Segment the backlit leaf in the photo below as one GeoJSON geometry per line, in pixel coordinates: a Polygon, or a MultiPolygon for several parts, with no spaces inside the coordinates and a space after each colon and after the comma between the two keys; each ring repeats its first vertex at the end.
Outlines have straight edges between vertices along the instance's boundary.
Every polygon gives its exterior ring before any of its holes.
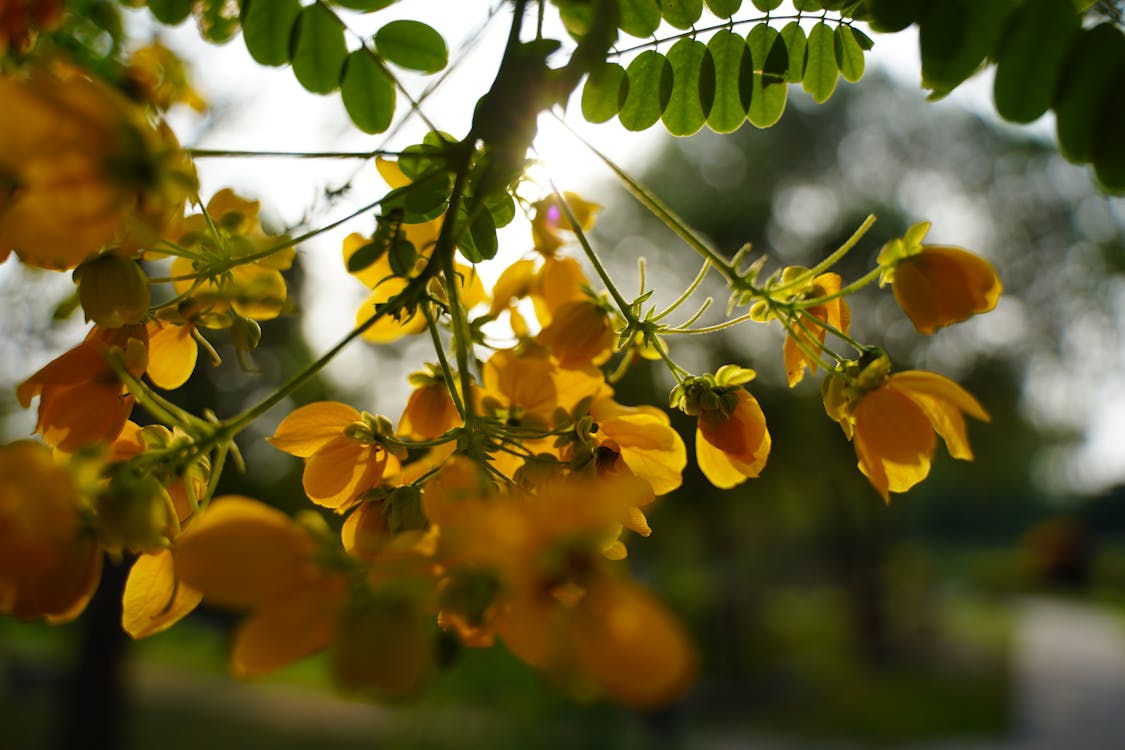
{"type": "Polygon", "coordinates": [[[647,50],[636,57],[630,64],[627,70],[629,84],[627,97],[619,115],[619,120],[626,129],[636,131],[644,130],[656,123],[664,112],[671,95],[673,80],[672,67],[664,56],[653,50],[647,50]]]}
{"type": "Polygon", "coordinates": [[[634,37],[643,38],[651,36],[659,26],[661,21],[661,11],[657,0],[618,0],[619,14],[618,27],[626,33],[634,37]]]}
{"type": "Polygon", "coordinates": [[[294,26],[301,13],[299,0],[248,0],[244,3],[242,21],[244,42],[252,58],[260,64],[274,66],[284,65],[289,62],[290,42],[294,26]]]}
{"type": "Polygon", "coordinates": [[[834,33],[827,24],[820,22],[815,25],[809,34],[806,52],[806,59],[803,80],[803,87],[817,103],[823,103],[829,99],[837,86],[838,70],[835,53],[834,33]]]}
{"type": "Polygon", "coordinates": [[[919,21],[919,39],[921,51],[923,85],[939,95],[946,94],[971,75],[993,51],[1011,8],[1011,0],[931,0],[919,21]]]}
{"type": "Polygon", "coordinates": [[[715,90],[714,99],[707,121],[707,126],[715,132],[728,133],[738,129],[746,119],[747,107],[744,103],[744,92],[753,84],[750,80],[744,88],[741,78],[747,66],[744,61],[751,58],[744,38],[728,29],[720,29],[709,41],[707,46],[714,64],[715,78],[715,90]]]}
{"type": "Polygon", "coordinates": [[[374,39],[378,53],[391,62],[401,67],[425,73],[434,73],[443,69],[448,61],[448,49],[442,36],[430,26],[421,22],[409,20],[399,20],[388,23],[376,32],[374,39]]]}
{"type": "Polygon", "coordinates": [[[671,25],[680,29],[690,29],[695,22],[702,16],[703,0],[661,0],[661,9],[665,20],[671,25]]]}
{"type": "Polygon", "coordinates": [[[341,87],[342,100],[353,123],[366,133],[382,133],[389,127],[393,117],[396,97],[394,83],[373,54],[368,49],[357,49],[350,54],[345,64],[341,87]]]}
{"type": "Polygon", "coordinates": [[[770,127],[780,119],[786,105],[788,85],[784,80],[784,70],[780,74],[768,71],[767,60],[772,56],[787,61],[788,57],[778,32],[766,23],[762,23],[755,26],[747,37],[747,44],[753,63],[753,89],[748,110],[748,117],[751,123],[760,129],[770,127]],[[780,54],[774,50],[780,50],[780,54]]]}
{"type": "Polygon", "coordinates": [[[677,136],[687,136],[695,133],[705,124],[714,94],[714,70],[706,45],[694,39],[682,38],[669,50],[667,58],[673,72],[673,84],[670,99],[662,117],[663,123],[670,133],[677,136]]]}
{"type": "Polygon", "coordinates": [[[860,80],[864,72],[865,60],[863,51],[851,27],[840,25],[834,30],[834,48],[836,59],[840,74],[846,81],[854,83],[860,80]]]}
{"type": "Polygon", "coordinates": [[[293,49],[292,60],[294,74],[304,88],[314,93],[327,94],[338,87],[343,66],[348,54],[344,37],[344,28],[338,17],[323,5],[315,4],[304,8],[297,22],[294,34],[296,42],[293,49]]]}
{"type": "Polygon", "coordinates": [[[792,21],[781,30],[780,36],[785,45],[788,56],[787,70],[788,74],[788,81],[792,83],[800,83],[803,79],[807,42],[806,33],[798,21],[792,21]]]}
{"type": "Polygon", "coordinates": [[[582,113],[586,120],[593,123],[600,123],[608,121],[618,114],[625,100],[628,88],[626,69],[615,63],[607,63],[594,69],[588,77],[583,89],[581,100],[582,113]]]}
{"type": "Polygon", "coordinates": [[[194,4],[194,0],[149,0],[147,4],[150,11],[157,20],[169,25],[176,25],[185,20],[191,12],[194,4]]]}
{"type": "Polygon", "coordinates": [[[712,13],[721,18],[728,18],[734,15],[738,11],[741,6],[741,0],[706,0],[706,4],[712,13]]]}

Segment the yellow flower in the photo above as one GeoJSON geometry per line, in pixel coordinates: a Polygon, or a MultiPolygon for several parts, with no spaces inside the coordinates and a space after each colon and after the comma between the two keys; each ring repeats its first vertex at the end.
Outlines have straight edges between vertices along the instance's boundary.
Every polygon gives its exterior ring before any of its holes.
{"type": "Polygon", "coordinates": [[[615,335],[610,316],[604,306],[589,298],[564,303],[553,311],[551,322],[539,333],[538,341],[549,348],[562,367],[570,369],[599,364],[610,356],[614,343],[615,335]]]}
{"type": "Polygon", "coordinates": [[[730,392],[736,398],[733,407],[705,408],[699,412],[695,442],[697,465],[712,484],[723,489],[729,489],[750,478],[757,477],[766,464],[771,446],[771,440],[762,411],[756,399],[746,390],[739,388],[730,392]]]}
{"type": "MultiPolygon", "coordinates": [[[[806,368],[814,374],[818,368],[817,359],[808,355],[797,341],[816,353],[825,340],[827,330],[814,320],[806,322],[808,333],[794,320],[786,338],[783,349],[788,385],[792,388],[803,379],[806,368]]],[[[846,334],[850,324],[850,311],[846,302],[841,296],[806,309],[802,312],[846,334]]],[[[800,294],[803,299],[814,299],[838,293],[841,287],[841,277],[835,273],[826,273],[814,278],[800,294]]]]}
{"type": "Polygon", "coordinates": [[[397,434],[415,440],[430,440],[463,423],[444,380],[437,372],[418,372],[410,376],[411,384],[415,385],[399,422],[397,434]]]}
{"type": "Polygon", "coordinates": [[[260,676],[330,646],[336,636],[337,618],[346,600],[348,581],[344,573],[323,570],[316,561],[317,543],[305,528],[279,511],[249,497],[231,496],[216,498],[208,508],[177,540],[174,551],[176,573],[180,579],[218,606],[250,610],[236,631],[230,657],[231,668],[237,677],[260,676]]]}
{"type": "Polygon", "coordinates": [[[125,586],[122,602],[122,627],[132,638],[139,639],[164,631],[183,618],[197,607],[203,596],[201,592],[181,581],[176,574],[173,550],[167,549],[152,553],[139,555],[131,567],[125,586]]]}
{"type": "MultiPolygon", "coordinates": [[[[533,205],[532,232],[535,249],[544,256],[551,257],[565,242],[559,231],[575,231],[556,194],[555,193],[533,205]]],[[[586,201],[573,192],[564,192],[563,195],[581,230],[588,231],[593,227],[595,213],[601,209],[600,205],[586,201]]]]}
{"type": "Polygon", "coordinates": [[[242,198],[228,188],[216,193],[207,204],[206,214],[194,214],[182,220],[174,235],[181,246],[194,248],[205,260],[193,260],[182,256],[174,258],[171,269],[177,293],[191,298],[199,308],[193,316],[199,324],[209,328],[226,328],[231,326],[236,315],[260,321],[277,318],[286,307],[287,287],[281,271],[290,268],[295,251],[288,248],[250,262],[236,262],[281,242],[284,238],[265,235],[258,218],[260,203],[242,198]]]}
{"type": "Polygon", "coordinates": [[[169,129],[152,126],[141,109],[101,83],[70,69],[60,69],[54,74],[36,70],[26,77],[0,76],[0,101],[4,101],[6,116],[0,120],[0,184],[15,186],[5,194],[0,191],[0,256],[14,250],[25,263],[51,269],[72,268],[110,243],[132,252],[141,243],[154,240],[167,221],[182,210],[186,194],[195,186],[195,175],[169,129]]]}
{"type": "Polygon", "coordinates": [[[62,622],[75,618],[85,607],[100,580],[102,556],[94,531],[85,521],[74,475],[65,467],[56,464],[51,451],[43,445],[29,441],[21,441],[0,447],[0,612],[25,620],[44,618],[51,622],[62,622]]]}
{"type": "Polygon", "coordinates": [[[269,442],[282,451],[306,460],[302,487],[314,503],[342,512],[357,502],[360,494],[380,483],[384,477],[396,474],[401,470],[398,459],[389,453],[379,440],[380,427],[374,419],[367,417],[348,405],[337,402],[318,402],[297,408],[283,420],[269,442]]]}
{"type": "Polygon", "coordinates": [[[929,222],[913,226],[904,238],[888,243],[879,254],[878,262],[883,268],[880,284],[891,283],[895,299],[920,333],[931,334],[937,329],[994,309],[1002,290],[1002,285],[992,265],[978,256],[958,247],[921,245],[921,241],[929,227],[929,222]]]}
{"type": "Polygon", "coordinates": [[[135,50],[130,57],[126,77],[141,99],[159,110],[167,110],[175,103],[184,103],[199,113],[206,109],[206,103],[200,95],[189,83],[184,62],[172,51],[157,41],[135,50]]]}
{"type": "Polygon", "coordinates": [[[153,384],[163,389],[170,390],[178,388],[186,382],[194,371],[198,358],[198,345],[193,335],[196,325],[190,321],[180,324],[151,320],[147,326],[149,339],[147,375],[153,384]]]}
{"type": "Polygon", "coordinates": [[[34,396],[40,396],[37,430],[47,443],[70,454],[87,444],[112,442],[121,432],[133,407],[133,397],[128,393],[107,359],[111,350],[120,350],[127,368],[138,378],[144,373],[147,362],[147,333],[144,326],[126,326],[115,329],[102,329],[95,327],[84,342],[49,363],[17,387],[16,395],[21,405],[26,409],[34,396]]]}
{"type": "Polygon", "coordinates": [[[942,437],[951,456],[963,460],[972,460],[963,413],[986,422],[990,417],[974,397],[950,379],[935,373],[924,371],[905,371],[887,376],[886,360],[878,360],[860,374],[856,386],[849,386],[839,375],[826,381],[824,392],[826,409],[831,417],[839,422],[854,443],[861,471],[887,503],[891,492],[900,493],[908,490],[928,475],[936,445],[935,433],[942,437]]]}
{"type": "Polygon", "coordinates": [[[599,471],[610,470],[619,459],[631,474],[647,482],[655,495],[664,495],[677,489],[682,484],[682,472],[686,464],[686,450],[682,439],[671,426],[667,414],[652,406],[625,406],[606,396],[595,400],[590,408],[590,414],[598,428],[592,435],[597,445],[597,462],[599,471]]]}

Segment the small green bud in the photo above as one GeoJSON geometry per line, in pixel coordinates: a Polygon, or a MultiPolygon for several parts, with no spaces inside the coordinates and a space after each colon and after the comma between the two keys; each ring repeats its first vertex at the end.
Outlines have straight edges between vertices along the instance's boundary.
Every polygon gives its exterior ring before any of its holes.
{"type": "Polygon", "coordinates": [[[108,254],[98,257],[79,266],[73,274],[79,288],[79,300],[83,308],[86,320],[91,321],[104,328],[113,328],[142,323],[152,302],[148,278],[138,263],[130,259],[108,254]]]}

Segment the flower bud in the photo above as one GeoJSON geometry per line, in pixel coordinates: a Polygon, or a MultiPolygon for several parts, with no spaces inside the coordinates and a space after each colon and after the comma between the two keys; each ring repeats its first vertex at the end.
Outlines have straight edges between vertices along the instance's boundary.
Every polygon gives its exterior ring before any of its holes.
{"type": "Polygon", "coordinates": [[[104,328],[115,328],[142,322],[149,309],[151,298],[148,278],[137,262],[113,255],[102,255],[78,267],[73,274],[79,288],[79,298],[87,321],[92,321],[104,328]]]}

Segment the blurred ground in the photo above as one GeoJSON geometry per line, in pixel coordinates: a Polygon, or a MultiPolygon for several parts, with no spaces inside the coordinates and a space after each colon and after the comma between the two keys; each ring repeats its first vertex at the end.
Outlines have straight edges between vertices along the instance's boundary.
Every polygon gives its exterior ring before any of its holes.
{"type": "MultiPolygon", "coordinates": [[[[910,744],[876,744],[810,739],[762,732],[756,724],[730,723],[726,729],[690,729],[658,716],[641,719],[643,730],[625,747],[674,747],[692,750],[1068,750],[1108,750],[1121,747],[1125,731],[1125,621],[1118,610],[1061,598],[1030,597],[1013,601],[1015,627],[1011,690],[1013,727],[1005,738],[953,738],[910,744]]],[[[175,663],[147,658],[134,660],[130,678],[135,705],[129,730],[130,747],[147,748],[159,737],[162,750],[197,749],[202,737],[211,748],[260,746],[281,750],[312,747],[322,750],[365,747],[396,748],[520,747],[504,711],[434,706],[380,706],[344,700],[307,684],[240,684],[221,674],[194,670],[175,663]]],[[[49,700],[34,700],[35,685],[18,683],[17,665],[26,670],[29,664],[9,657],[0,661],[4,674],[1,749],[28,750],[49,747],[52,721],[58,721],[49,700]]],[[[573,727],[585,748],[598,733],[596,728],[573,727]]],[[[621,747],[621,743],[605,734],[605,746],[621,747]]],[[[541,729],[550,736],[558,732],[558,725],[541,729]]],[[[621,713],[614,721],[633,720],[621,713]]]]}

